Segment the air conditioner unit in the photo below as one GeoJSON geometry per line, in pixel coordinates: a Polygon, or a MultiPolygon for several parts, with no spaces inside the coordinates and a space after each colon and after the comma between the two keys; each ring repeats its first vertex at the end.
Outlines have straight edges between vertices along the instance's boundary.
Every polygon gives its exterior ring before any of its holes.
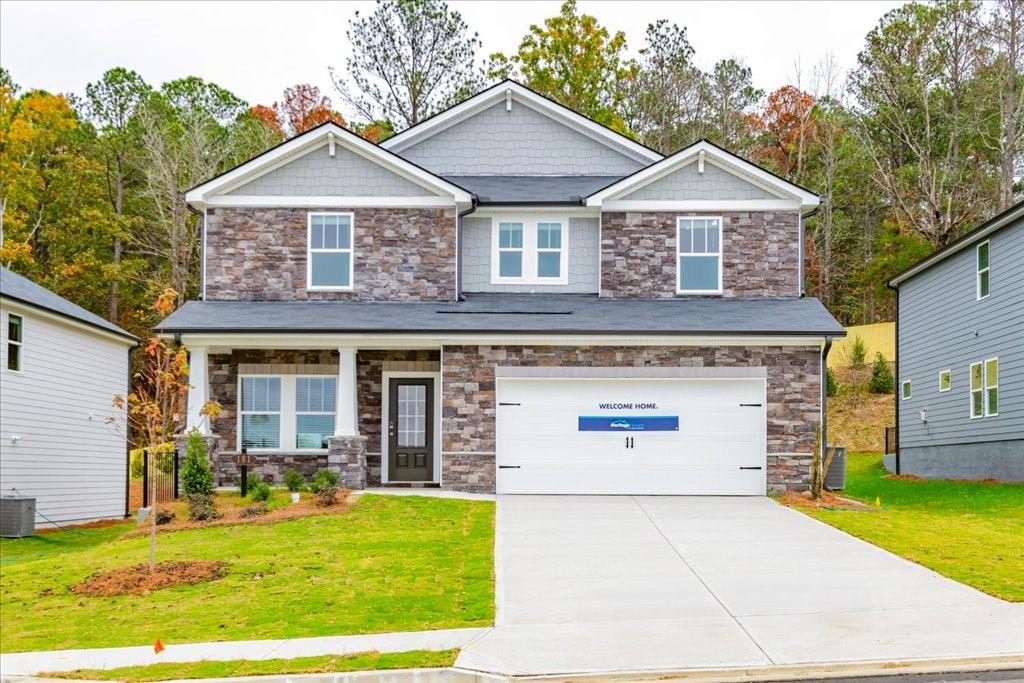
{"type": "Polygon", "coordinates": [[[0,537],[14,538],[31,537],[34,533],[36,498],[8,493],[0,494],[0,537]]]}
{"type": "Polygon", "coordinates": [[[846,459],[847,461],[846,447],[838,446],[828,446],[828,448],[836,450],[825,477],[824,484],[826,488],[833,491],[845,489],[846,479],[846,459]]]}

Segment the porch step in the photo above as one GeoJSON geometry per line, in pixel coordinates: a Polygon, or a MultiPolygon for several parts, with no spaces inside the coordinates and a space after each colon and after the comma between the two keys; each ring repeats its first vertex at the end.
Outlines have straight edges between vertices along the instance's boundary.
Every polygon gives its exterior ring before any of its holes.
{"type": "Polygon", "coordinates": [[[383,484],[380,488],[417,489],[438,489],[441,487],[439,483],[431,482],[392,482],[387,484],[383,484]]]}

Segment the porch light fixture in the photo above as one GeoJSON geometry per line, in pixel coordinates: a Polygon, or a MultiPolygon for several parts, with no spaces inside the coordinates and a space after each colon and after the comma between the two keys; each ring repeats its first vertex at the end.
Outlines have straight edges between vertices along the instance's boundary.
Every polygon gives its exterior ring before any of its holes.
{"type": "Polygon", "coordinates": [[[920,411],[920,419],[923,423],[927,423],[928,413],[927,409],[925,408],[920,411]]]}

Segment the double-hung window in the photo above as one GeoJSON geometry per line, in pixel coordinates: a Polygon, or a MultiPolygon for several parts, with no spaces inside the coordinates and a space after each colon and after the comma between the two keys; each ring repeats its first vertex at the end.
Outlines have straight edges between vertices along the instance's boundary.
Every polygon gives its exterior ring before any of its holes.
{"type": "Polygon", "coordinates": [[[718,217],[680,217],[677,221],[677,294],[722,294],[722,259],[721,232],[722,220],[718,217]]]}
{"type": "Polygon", "coordinates": [[[491,279],[491,284],[561,285],[568,284],[567,232],[568,222],[566,218],[534,217],[494,217],[492,247],[493,253],[491,279]]]}
{"type": "Polygon", "coordinates": [[[334,433],[336,412],[337,380],[333,377],[297,377],[295,381],[295,407],[296,437],[295,448],[300,449],[327,449],[327,438],[334,433]]]}
{"type": "Polygon", "coordinates": [[[353,215],[349,213],[309,213],[308,220],[307,287],[311,290],[351,290],[353,281],[353,215]]]}
{"type": "Polygon", "coordinates": [[[988,240],[978,245],[976,249],[976,295],[978,300],[984,299],[989,295],[990,287],[990,270],[989,266],[990,250],[990,244],[988,240]]]}
{"type": "Polygon", "coordinates": [[[23,323],[22,317],[14,314],[8,314],[7,319],[7,359],[6,366],[8,370],[16,372],[22,370],[23,323]]]}
{"type": "Polygon", "coordinates": [[[241,447],[252,449],[270,449],[281,448],[281,377],[248,376],[241,378],[240,389],[240,399],[241,447]]]}
{"type": "Polygon", "coordinates": [[[254,450],[271,450],[294,451],[327,449],[327,439],[335,432],[337,389],[337,377],[332,375],[243,375],[239,383],[239,447],[254,450]]]}
{"type": "Polygon", "coordinates": [[[993,358],[980,362],[970,364],[970,418],[993,417],[998,415],[998,358],[993,358]]]}

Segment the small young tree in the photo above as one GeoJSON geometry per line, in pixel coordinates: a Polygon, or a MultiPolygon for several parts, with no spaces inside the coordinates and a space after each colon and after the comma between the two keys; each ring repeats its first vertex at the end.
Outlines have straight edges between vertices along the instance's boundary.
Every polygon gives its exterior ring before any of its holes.
{"type": "Polygon", "coordinates": [[[839,387],[839,383],[832,369],[830,368],[826,368],[826,393],[828,397],[834,397],[838,395],[839,387]]]}
{"type": "Polygon", "coordinates": [[[872,373],[868,388],[871,393],[884,394],[892,393],[895,389],[895,380],[888,361],[887,361],[880,351],[875,356],[872,367],[872,373]]]}
{"type": "Polygon", "coordinates": [[[184,493],[188,496],[197,495],[211,495],[213,488],[213,474],[208,462],[206,445],[202,436],[198,432],[194,431],[187,436],[185,458],[182,465],[181,474],[184,493]]]}
{"type": "Polygon", "coordinates": [[[850,365],[855,368],[861,368],[865,366],[866,362],[867,348],[863,339],[859,336],[855,335],[852,342],[849,353],[849,357],[850,365]]]}

